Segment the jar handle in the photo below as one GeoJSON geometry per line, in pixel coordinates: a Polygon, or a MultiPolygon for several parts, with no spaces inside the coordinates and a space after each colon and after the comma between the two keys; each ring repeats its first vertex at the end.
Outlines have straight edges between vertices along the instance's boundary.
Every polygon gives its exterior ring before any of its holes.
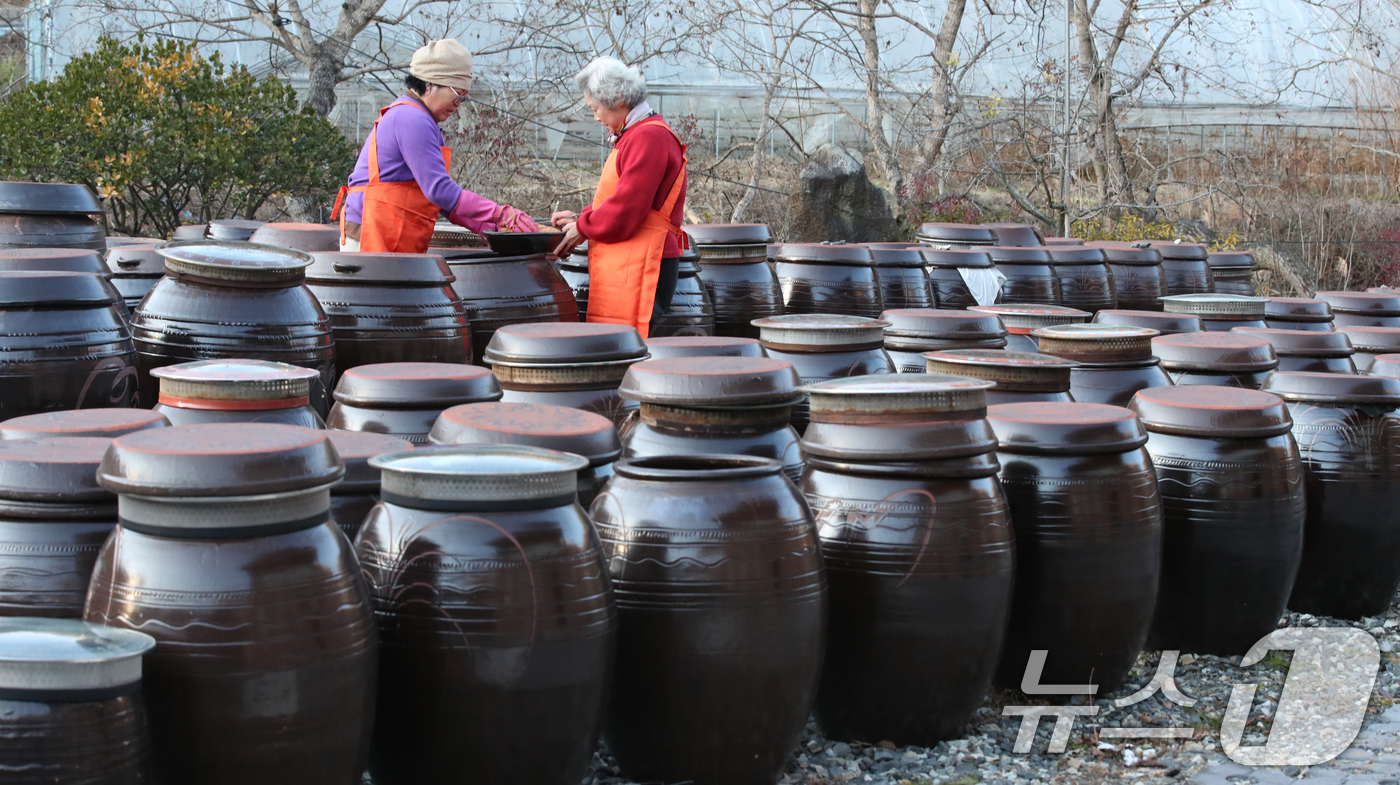
{"type": "Polygon", "coordinates": [[[364,267],[359,264],[355,264],[344,262],[334,262],[332,266],[335,271],[345,273],[352,273],[361,271],[364,267]]]}

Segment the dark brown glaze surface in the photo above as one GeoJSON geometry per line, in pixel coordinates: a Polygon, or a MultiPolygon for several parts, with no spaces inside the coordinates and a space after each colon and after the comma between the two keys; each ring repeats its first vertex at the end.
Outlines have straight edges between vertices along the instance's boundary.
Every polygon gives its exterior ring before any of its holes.
{"type": "Polygon", "coordinates": [[[643,403],[635,423],[625,438],[623,457],[640,458],[675,455],[731,454],[773,459],[782,463],[784,473],[795,482],[800,480],[805,465],[796,430],[790,426],[792,406],[753,406],[726,408],[694,409],[643,403]]]}
{"type": "Polygon", "coordinates": [[[1059,283],[1054,268],[1049,261],[1047,253],[1044,261],[1012,262],[998,259],[997,268],[1006,278],[1002,285],[1000,302],[1010,304],[1018,303],[1059,305],[1061,301],[1059,283]]]}
{"type": "Polygon", "coordinates": [[[877,269],[881,300],[885,309],[933,308],[935,304],[926,271],[922,267],[890,266],[880,265],[877,260],[877,269]]]}
{"type": "Polygon", "coordinates": [[[715,309],[707,289],[698,276],[698,266],[691,265],[683,267],[677,278],[676,285],[668,312],[663,315],[653,314],[650,332],[651,337],[682,336],[706,336],[715,334],[716,326],[715,309]]]}
{"type": "Polygon", "coordinates": [[[452,287],[460,298],[471,329],[472,356],[479,359],[484,356],[486,347],[496,330],[505,325],[535,322],[578,322],[578,307],[569,285],[543,255],[523,257],[487,257],[468,259],[451,259],[448,263],[455,278],[452,287]]]}
{"type": "Polygon", "coordinates": [[[979,304],[955,267],[931,266],[927,268],[930,290],[933,297],[935,309],[962,309],[979,304]]]}
{"type": "Polygon", "coordinates": [[[1075,402],[1127,406],[1137,392],[1148,388],[1171,385],[1172,381],[1154,358],[1146,362],[1113,366],[1098,366],[1082,365],[1071,370],[1069,393],[1075,402]]]}
{"type": "Polygon", "coordinates": [[[9,213],[0,213],[0,248],[51,248],[55,247],[85,249],[101,251],[105,249],[105,233],[100,222],[86,215],[28,215],[9,213]]]}
{"type": "Polygon", "coordinates": [[[751,320],[784,314],[784,293],[773,267],[765,260],[759,259],[739,264],[702,262],[699,278],[707,289],[715,311],[716,335],[757,338],[760,330],[750,324],[751,320]]]}
{"type": "Polygon", "coordinates": [[[943,222],[927,222],[921,224],[917,232],[918,238],[922,241],[938,244],[992,245],[997,242],[997,234],[990,228],[984,225],[943,222]]]}
{"type": "Polygon", "coordinates": [[[326,434],[346,468],[345,478],[331,489],[331,518],[352,543],[369,513],[379,501],[380,470],[368,464],[369,459],[383,454],[413,449],[414,445],[408,440],[381,434],[354,431],[334,430],[326,434]]]}
{"type": "Polygon", "coordinates": [[[1055,258],[1053,267],[1059,286],[1059,304],[1092,313],[1105,309],[1115,309],[1119,307],[1114,278],[1100,251],[1098,261],[1061,261],[1061,257],[1079,249],[1057,249],[1052,254],[1055,258]]]}
{"type": "Polygon", "coordinates": [[[271,222],[258,227],[248,239],[252,242],[299,250],[307,252],[335,252],[339,250],[340,233],[339,226],[332,224],[300,223],[293,222],[271,222]]]}
{"type": "Polygon", "coordinates": [[[579,322],[587,322],[587,309],[589,289],[589,276],[586,252],[580,253],[577,249],[568,257],[559,261],[559,273],[571,290],[574,296],[578,311],[579,322]]]}
{"type": "Polygon", "coordinates": [[[152,782],[149,759],[150,749],[143,699],[139,693],[98,701],[76,702],[49,702],[0,700],[0,779],[9,785],[147,785],[152,782]]]}
{"type": "Polygon", "coordinates": [[[806,725],[820,673],[826,626],[826,582],[811,509],[774,461],[729,457],[672,457],[623,462],[590,511],[609,561],[619,612],[618,658],[603,734],[625,777],[640,781],[692,782],[696,785],[772,785],[782,772],[806,725]]]}
{"type": "Polygon", "coordinates": [[[327,428],[392,435],[422,446],[429,442],[428,435],[441,412],[455,405],[500,400],[502,392],[494,376],[489,370],[475,366],[443,363],[385,363],[353,369],[343,375],[335,393],[336,402],[327,420],[327,428]]]}
{"type": "Polygon", "coordinates": [[[1162,267],[1166,277],[1167,295],[1175,295],[1214,292],[1214,280],[1207,259],[1166,258],[1166,244],[1157,247],[1164,252],[1162,267]]]}
{"type": "Polygon", "coordinates": [[[381,634],[380,697],[370,769],[376,783],[386,785],[464,782],[576,785],[586,774],[596,745],[613,662],[618,616],[597,536],[578,505],[506,512],[425,511],[384,503],[371,514],[357,540],[357,552],[368,581],[381,634]]]}
{"type": "MultiPolygon", "coordinates": [[[[792,364],[804,385],[836,378],[876,374],[895,373],[896,369],[888,355],[880,348],[841,352],[786,352],[768,348],[765,354],[774,359],[783,360],[792,364]]],[[[793,406],[790,423],[799,435],[804,431],[809,419],[807,402],[803,401],[793,406]]]]}
{"type": "Polygon", "coordinates": [[[849,264],[817,263],[777,260],[775,267],[783,297],[785,314],[839,314],[877,318],[884,309],[881,297],[880,275],[868,260],[868,249],[861,248],[867,252],[867,262],[849,264]]]}

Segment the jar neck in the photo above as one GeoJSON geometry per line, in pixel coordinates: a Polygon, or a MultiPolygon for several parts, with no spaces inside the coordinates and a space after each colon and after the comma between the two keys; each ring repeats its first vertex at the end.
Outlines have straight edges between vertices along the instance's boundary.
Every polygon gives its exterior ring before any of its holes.
{"type": "Polygon", "coordinates": [[[792,405],[768,406],[756,406],[741,408],[689,408],[642,402],[640,407],[639,416],[643,424],[660,432],[715,434],[762,433],[782,429],[790,424],[792,405]]]}

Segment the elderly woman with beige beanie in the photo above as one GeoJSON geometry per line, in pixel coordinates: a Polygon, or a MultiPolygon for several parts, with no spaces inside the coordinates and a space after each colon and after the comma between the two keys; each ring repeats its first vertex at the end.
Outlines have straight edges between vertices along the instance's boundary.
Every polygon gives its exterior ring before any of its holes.
{"type": "Polygon", "coordinates": [[[449,175],[451,152],[438,125],[448,119],[467,98],[473,79],[472,56],[459,42],[450,39],[435,41],[416,51],[411,60],[405,94],[381,111],[345,187],[341,191],[332,217],[340,220],[342,251],[423,253],[427,250],[440,212],[453,223],[475,231],[535,231],[538,227],[527,214],[473,193],[454,182],[449,175]]]}

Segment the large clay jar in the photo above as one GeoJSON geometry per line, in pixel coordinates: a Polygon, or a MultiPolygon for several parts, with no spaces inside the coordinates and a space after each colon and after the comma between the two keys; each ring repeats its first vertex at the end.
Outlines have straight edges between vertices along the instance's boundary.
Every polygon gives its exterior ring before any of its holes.
{"type": "Polygon", "coordinates": [[[96,437],[110,439],[135,431],[171,425],[163,414],[141,409],[114,409],[110,408],[61,411],[22,416],[0,422],[0,440],[16,440],[59,437],[96,437]]]}
{"type": "Polygon", "coordinates": [[[1045,241],[1039,230],[1030,225],[1017,223],[990,223],[980,225],[984,228],[991,229],[995,236],[998,244],[1005,247],[1035,247],[1045,245],[1045,241]]]}
{"type": "Polygon", "coordinates": [[[429,434],[439,415],[448,408],[458,405],[502,400],[503,391],[492,371],[477,366],[440,363],[403,362],[360,366],[343,374],[334,394],[336,402],[327,421],[328,428],[388,434],[421,445],[429,443],[429,434]]]}
{"type": "Polygon", "coordinates": [[[504,326],[526,323],[557,322],[574,323],[579,321],[578,308],[571,289],[545,255],[504,257],[492,254],[446,259],[455,279],[451,285],[459,296],[470,325],[472,344],[472,357],[481,359],[495,331],[504,326]]]}
{"type": "Polygon", "coordinates": [[[612,466],[622,453],[622,445],[612,422],[600,415],[571,408],[539,404],[494,402],[456,406],[443,411],[429,436],[433,445],[500,444],[529,446],[569,453],[585,458],[589,464],[578,471],[578,494],[580,506],[587,508],[613,473],[612,466]]]}
{"type": "Polygon", "coordinates": [[[1051,262],[1050,248],[1041,247],[1011,247],[989,246],[981,249],[988,253],[997,268],[1006,278],[1002,285],[1000,302],[1006,304],[1039,304],[1060,305],[1060,293],[1058,280],[1051,262]]]}
{"type": "Polygon", "coordinates": [[[75,619],[81,617],[91,574],[100,548],[117,523],[116,497],[97,484],[96,471],[111,440],[94,436],[0,441],[0,616],[39,616],[75,619]]]}
{"type": "Polygon", "coordinates": [[[1215,291],[1219,293],[1252,296],[1256,294],[1253,279],[1255,264],[1251,253],[1244,251],[1210,251],[1208,255],[1208,261],[1215,284],[1215,291]]]}
{"type": "Polygon", "coordinates": [[[0,249],[0,272],[46,271],[53,272],[70,272],[94,274],[102,278],[109,298],[124,321],[129,319],[130,313],[124,297],[111,283],[112,276],[99,251],[72,249],[0,249]]]}
{"type": "Polygon", "coordinates": [[[471,335],[462,302],[451,286],[455,279],[443,258],[422,253],[313,253],[313,263],[306,272],[307,286],[326,312],[336,345],[336,365],[339,372],[364,365],[392,362],[470,363],[473,359],[471,335]]]}
{"type": "Polygon", "coordinates": [[[1074,308],[1051,305],[989,305],[970,307],[968,311],[993,315],[999,318],[1007,331],[1006,350],[1011,351],[1035,353],[1039,351],[1037,342],[1032,333],[1035,329],[1058,325],[1089,322],[1093,314],[1074,308]]]}
{"type": "Polygon", "coordinates": [[[1117,309],[1118,303],[1114,279],[1103,250],[1086,245],[1082,247],[1052,248],[1050,252],[1060,291],[1060,304],[1066,307],[1079,309],[1091,313],[1104,309],[1117,309]]]}
{"type": "Polygon", "coordinates": [[[1032,402],[1071,402],[1075,399],[1070,395],[1071,373],[1076,363],[1052,355],[1002,350],[944,350],[925,354],[926,372],[930,374],[961,376],[993,382],[995,387],[986,390],[985,397],[989,404],[1032,402]]]}
{"type": "Polygon", "coordinates": [[[101,220],[103,209],[94,192],[85,185],[60,183],[37,183],[6,181],[0,183],[0,248],[77,248],[101,251],[105,249],[105,234],[101,220]]]}
{"type": "Polygon", "coordinates": [[[0,272],[0,418],[6,419],[27,414],[83,408],[130,407],[137,405],[136,352],[128,330],[112,301],[109,285],[96,275],[58,272],[0,272]]]}
{"type": "Polygon", "coordinates": [[[602,414],[621,430],[638,405],[620,397],[616,391],[629,366],[647,357],[646,345],[634,327],[601,323],[575,323],[571,324],[531,324],[510,326],[498,332],[484,354],[485,363],[490,364],[504,392],[503,401],[517,403],[534,403],[569,407],[602,414]]]}
{"type": "Polygon", "coordinates": [[[1152,353],[1152,340],[1159,332],[1150,328],[1093,324],[1077,324],[1037,329],[1035,333],[1042,353],[1077,362],[1071,371],[1069,392],[1075,402],[1127,406],[1137,391],[1149,388],[1171,385],[1171,380],[1152,353]]]}
{"type": "Polygon", "coordinates": [[[1269,342],[1262,337],[1241,333],[1198,332],[1152,338],[1153,352],[1173,384],[1227,386],[1259,389],[1267,375],[1278,367],[1278,358],[1269,342]]]}
{"type": "Polygon", "coordinates": [[[1208,247],[1200,243],[1191,243],[1156,241],[1150,241],[1150,246],[1158,251],[1162,257],[1162,264],[1167,280],[1167,295],[1194,294],[1199,293],[1214,292],[1214,281],[1208,259],[1208,247]]]}
{"type": "Polygon", "coordinates": [[[325,428],[324,424],[309,402],[312,383],[319,378],[316,371],[282,363],[254,360],[229,359],[190,362],[154,369],[151,374],[159,380],[160,392],[153,410],[165,416],[174,425],[247,422],[277,423],[312,428],[325,428]]]}
{"type": "Polygon", "coordinates": [[[768,226],[760,224],[716,225],[686,225],[685,230],[692,239],[700,256],[700,279],[708,291],[715,313],[717,335],[758,338],[758,330],[750,324],[753,319],[783,314],[784,295],[776,274],[768,261],[767,249],[772,237],[768,226]]]}
{"type": "Polygon", "coordinates": [[[560,275],[570,288],[575,298],[579,316],[579,321],[587,321],[587,308],[589,284],[587,241],[585,241],[565,256],[560,258],[558,263],[560,275]]]}
{"type": "Polygon", "coordinates": [[[266,223],[258,221],[243,219],[216,219],[209,222],[205,234],[208,238],[219,241],[225,241],[244,242],[249,241],[253,234],[266,223]]]}
{"type": "Polygon", "coordinates": [[[1249,296],[1215,293],[1202,293],[1198,294],[1174,295],[1161,298],[1165,312],[1198,315],[1205,331],[1226,332],[1236,327],[1250,327],[1263,328],[1267,326],[1264,320],[1269,299],[1249,296]]]}
{"type": "Polygon", "coordinates": [[[269,360],[317,370],[320,378],[312,384],[311,405],[323,418],[328,411],[335,377],[334,342],[326,314],[302,281],[311,258],[302,252],[244,243],[205,241],[179,241],[160,246],[167,273],[146,296],[130,320],[136,349],[142,401],[155,401],[158,384],[150,372],[155,368],[194,360],[235,358],[269,360]]]}
{"type": "Polygon", "coordinates": [[[345,466],[346,472],[343,480],[331,488],[330,516],[349,540],[353,541],[366,518],[379,501],[380,475],[378,468],[369,465],[369,460],[380,455],[413,449],[414,445],[408,440],[384,434],[357,431],[331,430],[327,435],[345,466]]]}
{"type": "Polygon", "coordinates": [[[240,423],[184,426],[140,431],[114,440],[99,471],[99,482],[119,495],[121,521],[99,554],[84,615],[86,621],[148,632],[158,643],[146,658],[144,680],[157,782],[211,785],[343,785],[357,781],[364,769],[373,717],[377,639],[369,598],[349,541],[329,519],[330,488],[344,473],[325,432],[285,425],[240,423]]]}
{"type": "Polygon", "coordinates": [[[787,361],[772,358],[726,357],[704,357],[646,361],[630,367],[619,391],[623,397],[641,403],[637,421],[623,441],[625,459],[669,455],[728,454],[748,455],[779,460],[788,477],[798,482],[805,467],[796,432],[790,425],[792,406],[805,400],[796,369],[787,361]]]}
{"type": "MultiPolygon", "coordinates": [[[[959,270],[992,270],[995,266],[991,256],[982,249],[973,250],[965,249],[924,248],[919,251],[924,260],[935,308],[946,309],[963,309],[980,304],[972,290],[959,270]]],[[[999,299],[1001,295],[999,290],[995,295],[999,299]]]]}
{"type": "Polygon", "coordinates": [[[156,644],[150,636],[136,631],[109,628],[73,620],[39,619],[0,619],[0,770],[7,785],[146,785],[151,782],[149,741],[141,692],[142,656],[156,644]]]}
{"type": "Polygon", "coordinates": [[[1334,330],[1332,309],[1325,301],[1309,298],[1272,297],[1265,307],[1265,321],[1267,327],[1279,329],[1328,332],[1334,330]]]}
{"type": "Polygon", "coordinates": [[[828,641],[815,712],[818,723],[829,739],[888,740],[898,745],[934,746],[940,740],[958,737],[985,696],[998,661],[1010,609],[1014,563],[1013,537],[1006,500],[996,479],[995,438],[985,419],[984,382],[949,376],[902,374],[834,380],[809,386],[813,419],[802,444],[810,462],[800,485],[816,518],[829,585],[828,641]]]}
{"type": "Polygon", "coordinates": [[[714,307],[704,283],[699,278],[700,269],[698,251],[693,247],[683,251],[678,263],[677,279],[669,310],[663,315],[653,314],[649,332],[649,336],[706,336],[715,334],[716,327],[714,307]]]}
{"type": "Polygon", "coordinates": [[[1400,421],[1395,414],[1400,405],[1400,380],[1359,375],[1296,372],[1273,373],[1263,388],[1287,401],[1293,420],[1293,434],[1301,453],[1306,481],[1307,514],[1302,561],[1287,607],[1297,612],[1354,619],[1385,614],[1400,584],[1400,459],[1400,421]]]}
{"type": "Polygon", "coordinates": [[[128,312],[134,312],[146,294],[164,275],[164,259],[154,248],[163,241],[151,241],[109,248],[106,252],[105,262],[110,271],[112,285],[121,294],[128,312]]]}
{"type": "Polygon", "coordinates": [[[922,254],[917,247],[878,248],[867,242],[877,271],[882,304],[885,309],[913,309],[934,308],[935,301],[931,292],[922,254]]]}
{"type": "Polygon", "coordinates": [[[1316,298],[1328,303],[1334,315],[1333,324],[1338,328],[1345,326],[1388,327],[1393,328],[1400,327],[1400,292],[1362,292],[1340,291],[1318,291],[1316,298]]]}
{"type": "Polygon", "coordinates": [[[1111,241],[1085,243],[1086,247],[1098,248],[1103,251],[1113,280],[1117,303],[1116,308],[1128,310],[1161,311],[1162,306],[1158,298],[1168,295],[1167,276],[1162,264],[1162,254],[1148,243],[1142,242],[1134,243],[1111,241]]]}
{"type": "Polygon", "coordinates": [[[294,222],[274,222],[259,226],[249,238],[251,242],[299,250],[310,253],[319,252],[337,252],[340,246],[340,228],[333,224],[298,223],[294,222]]]}
{"type": "Polygon", "coordinates": [[[1162,335],[1171,335],[1194,332],[1200,332],[1204,330],[1200,317],[1190,314],[1166,313],[1159,310],[1154,311],[1140,310],[1102,310],[1094,315],[1093,323],[1107,325],[1145,327],[1156,330],[1162,335]]]}
{"type": "Polygon", "coordinates": [[[1268,393],[1237,388],[1193,385],[1142,390],[1130,404],[1150,434],[1147,448],[1156,471],[1164,514],[1162,575],[1152,627],[1146,645],[1149,650],[1167,649],[1223,656],[1239,656],[1276,627],[1284,612],[1302,554],[1306,502],[1300,454],[1291,434],[1292,420],[1282,400],[1268,393]]]}
{"type": "Polygon", "coordinates": [[[1369,368],[1375,356],[1400,351],[1400,328],[1380,326],[1359,326],[1339,325],[1337,331],[1346,335],[1355,350],[1353,360],[1358,372],[1365,373],[1369,368]]]}
{"type": "Polygon", "coordinates": [[[380,695],[370,767],[374,782],[389,785],[469,783],[530,783],[540,785],[577,785],[587,773],[597,743],[614,655],[618,613],[598,537],[576,501],[576,474],[587,462],[578,456],[528,447],[483,445],[435,448],[380,456],[371,462],[382,471],[382,504],[371,514],[357,540],[357,552],[369,584],[381,630],[380,695]]]}
{"type": "Polygon", "coordinates": [[[696,785],[773,785],[787,765],[807,722],[821,669],[826,627],[826,581],[811,509],[776,460],[738,456],[667,456],[624,461],[591,508],[618,598],[620,644],[603,735],[625,778],[645,782],[690,782],[696,785]]]}
{"type": "Polygon", "coordinates": [[[884,310],[881,298],[880,276],[875,268],[871,250],[861,245],[829,244],[780,244],[773,251],[775,270],[782,288],[785,314],[840,314],[875,318],[884,310]]]}
{"type": "Polygon", "coordinates": [[[1148,436],[1135,414],[1122,407],[1084,403],[1023,403],[989,406],[988,419],[999,441],[1000,478],[1010,506],[1015,533],[1017,569],[1012,614],[996,683],[1008,687],[1020,686],[1034,651],[1047,651],[1039,684],[1099,684],[1098,695],[1118,690],[1143,647],[1156,605],[1162,554],[1162,507],[1152,461],[1144,448],[1148,436]]]}
{"type": "Polygon", "coordinates": [[[923,373],[925,368],[924,352],[963,349],[997,349],[1006,346],[1006,330],[996,316],[969,311],[925,309],[898,309],[885,311],[880,318],[888,324],[884,331],[884,348],[899,373],[923,373]]]}
{"type": "Polygon", "coordinates": [[[726,336],[673,336],[647,339],[645,343],[652,359],[666,359],[676,357],[724,356],[729,357],[764,357],[762,346],[756,338],[746,338],[726,336]]]}
{"type": "Polygon", "coordinates": [[[1352,359],[1355,350],[1346,334],[1339,332],[1314,332],[1251,327],[1235,327],[1232,331],[1265,338],[1273,347],[1279,359],[1278,371],[1300,371],[1346,373],[1356,373],[1357,369],[1352,359]]]}
{"type": "MultiPolygon", "coordinates": [[[[771,358],[790,362],[804,385],[835,378],[895,372],[894,365],[883,349],[883,330],[887,323],[879,320],[854,316],[828,315],[798,315],[794,314],[754,321],[761,331],[761,341],[766,354],[771,358]]],[[[808,423],[807,404],[804,400],[793,405],[791,423],[800,436],[808,423]]]]}
{"type": "Polygon", "coordinates": [[[926,222],[921,225],[915,236],[921,243],[958,248],[997,245],[998,235],[989,225],[941,222],[926,222]]]}

